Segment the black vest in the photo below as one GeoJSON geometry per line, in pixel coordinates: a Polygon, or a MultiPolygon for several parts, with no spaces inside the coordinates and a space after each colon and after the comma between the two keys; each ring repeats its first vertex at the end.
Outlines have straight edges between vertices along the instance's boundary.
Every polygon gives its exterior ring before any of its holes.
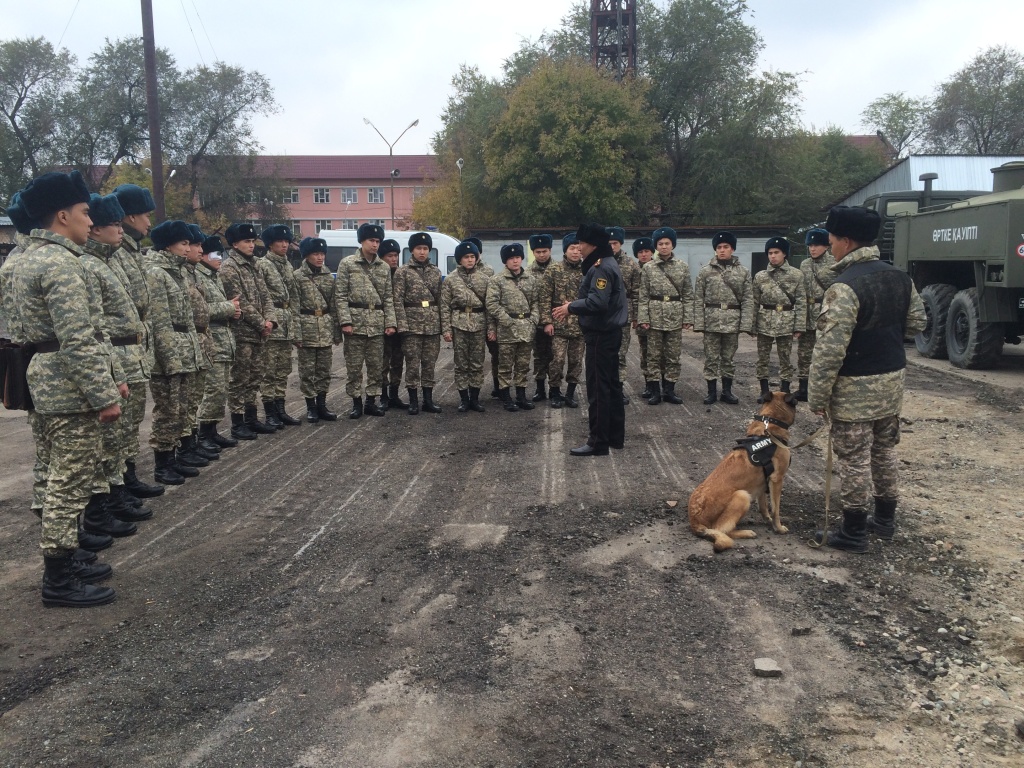
{"type": "Polygon", "coordinates": [[[858,318],[839,375],[848,377],[877,375],[902,370],[906,365],[904,337],[912,290],[912,281],[906,274],[886,263],[877,260],[854,264],[842,272],[835,282],[847,285],[855,292],[859,302],[858,318]]]}

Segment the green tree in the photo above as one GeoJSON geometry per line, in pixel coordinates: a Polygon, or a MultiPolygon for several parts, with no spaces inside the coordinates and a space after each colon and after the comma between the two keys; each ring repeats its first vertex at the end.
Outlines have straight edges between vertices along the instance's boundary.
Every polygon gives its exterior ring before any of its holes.
{"type": "Polygon", "coordinates": [[[893,92],[871,101],[861,114],[862,124],[871,130],[881,133],[893,148],[897,156],[902,157],[912,152],[919,147],[927,129],[927,120],[930,108],[929,102],[925,99],[908,97],[904,92],[893,92]]]}

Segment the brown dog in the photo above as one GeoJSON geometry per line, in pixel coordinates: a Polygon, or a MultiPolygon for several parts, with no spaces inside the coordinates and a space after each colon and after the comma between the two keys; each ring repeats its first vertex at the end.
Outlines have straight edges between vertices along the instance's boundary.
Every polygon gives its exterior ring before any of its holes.
{"type": "Polygon", "coordinates": [[[783,482],[790,463],[790,451],[788,447],[788,430],[795,420],[797,398],[789,393],[775,392],[761,407],[758,415],[749,425],[746,433],[754,453],[753,458],[742,446],[730,451],[713,471],[692,493],[688,505],[690,527],[695,534],[713,541],[714,552],[720,552],[733,547],[735,538],[756,538],[755,531],[734,529],[750,508],[752,498],[756,493],[760,511],[776,533],[788,533],[788,528],[780,523],[780,501],[783,482]],[[762,461],[764,466],[755,465],[754,460],[762,461]],[[771,508],[767,505],[770,490],[771,508]]]}

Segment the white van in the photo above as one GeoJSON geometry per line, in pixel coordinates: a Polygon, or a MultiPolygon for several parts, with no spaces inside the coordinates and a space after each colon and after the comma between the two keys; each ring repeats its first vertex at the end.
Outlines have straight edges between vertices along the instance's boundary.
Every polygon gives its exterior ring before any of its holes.
{"type": "MultiPolygon", "coordinates": [[[[342,259],[355,253],[359,247],[356,230],[321,230],[317,236],[323,239],[327,244],[327,256],[324,264],[332,273],[336,273],[338,265],[342,259]]],[[[430,261],[440,269],[443,277],[455,271],[458,266],[454,258],[454,251],[460,241],[454,237],[434,231],[428,231],[432,240],[432,248],[430,252],[430,261]]],[[[400,264],[407,264],[412,257],[407,244],[410,237],[417,230],[407,231],[397,231],[385,230],[385,239],[395,239],[402,248],[400,264]]]]}

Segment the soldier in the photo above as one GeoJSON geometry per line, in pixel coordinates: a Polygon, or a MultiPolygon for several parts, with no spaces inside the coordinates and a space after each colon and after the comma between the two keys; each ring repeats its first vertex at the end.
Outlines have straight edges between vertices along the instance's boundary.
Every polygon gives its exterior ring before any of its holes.
{"type": "Polygon", "coordinates": [[[781,381],[781,391],[789,393],[792,376],[792,338],[799,339],[803,330],[807,307],[803,273],[788,264],[789,241],[782,237],[771,237],[765,246],[770,265],[755,276],[752,287],[755,315],[753,328],[757,339],[758,356],[756,373],[760,384],[759,404],[770,398],[769,371],[770,356],[773,344],[776,348],[779,361],[781,381]]]}
{"type": "MultiPolygon", "coordinates": [[[[402,380],[404,361],[401,336],[397,334],[384,337],[384,349],[381,404],[381,408],[407,408],[408,404],[400,400],[399,392],[402,380]]],[[[394,285],[395,274],[399,266],[401,247],[395,239],[384,239],[377,254],[389,265],[394,285]]]]}
{"type": "Polygon", "coordinates": [[[804,276],[807,299],[807,328],[798,340],[798,368],[799,386],[796,396],[798,400],[806,402],[808,398],[808,379],[814,345],[816,338],[816,325],[824,293],[836,276],[824,255],[828,250],[828,231],[817,228],[808,231],[805,236],[805,244],[810,256],[801,263],[800,268],[804,276]]]}
{"type": "Polygon", "coordinates": [[[267,249],[266,254],[256,262],[264,277],[277,313],[277,325],[264,344],[262,395],[267,424],[277,427],[301,425],[301,421],[290,416],[286,411],[286,391],[288,379],[292,370],[292,351],[295,344],[298,322],[295,297],[294,271],[288,260],[288,250],[293,238],[291,230],[285,225],[275,225],[265,229],[260,236],[267,249]]]}
{"type": "Polygon", "coordinates": [[[33,402],[34,435],[42,442],[37,448],[47,467],[40,544],[44,560],[42,600],[45,605],[84,607],[110,603],[116,595],[112,589],[92,584],[109,577],[113,570],[107,565],[76,562],[74,556],[78,541],[77,516],[93,501],[102,425],[116,421],[121,415],[120,402],[128,396],[128,384],[114,381],[114,361],[100,329],[101,309],[79,258],[90,233],[89,192],[80,174],[45,173],[19,192],[19,200],[26,218],[38,226],[24,242],[24,251],[6,261],[0,286],[0,304],[13,342],[33,346],[35,353],[26,375],[33,402]]]}
{"type": "Polygon", "coordinates": [[[340,262],[335,283],[335,319],[344,337],[344,350],[347,379],[346,391],[354,403],[348,418],[356,419],[363,415],[382,416],[386,413],[375,401],[381,390],[384,337],[395,335],[397,323],[394,304],[391,274],[388,265],[376,256],[384,234],[382,226],[365,223],[356,231],[360,249],[340,262]],[[365,388],[366,400],[365,409],[363,402],[363,368],[365,364],[367,374],[365,388]]]}
{"type": "Polygon", "coordinates": [[[816,538],[832,547],[856,553],[867,552],[869,529],[886,540],[894,537],[899,481],[896,447],[900,438],[900,423],[906,363],[904,342],[927,327],[925,308],[909,276],[879,260],[879,249],[871,244],[877,236],[880,225],[879,213],[869,209],[840,206],[831,209],[826,224],[834,263],[835,282],[826,290],[817,325],[818,337],[811,364],[808,402],[812,412],[831,418],[831,437],[842,486],[843,521],[837,531],[819,531],[816,538]],[[873,499],[874,517],[868,517],[873,499]]]}
{"type": "Polygon", "coordinates": [[[206,449],[212,446],[223,448],[235,447],[238,443],[235,438],[218,433],[218,423],[224,418],[230,375],[235,349],[235,339],[230,323],[239,320],[241,313],[239,299],[235,297],[229,300],[219,277],[222,243],[218,236],[211,236],[203,239],[200,262],[195,268],[196,285],[206,300],[210,315],[208,333],[213,346],[197,416],[200,440],[206,449]]]}
{"type": "Polygon", "coordinates": [[[150,444],[154,451],[155,478],[160,484],[181,485],[187,477],[197,477],[199,472],[195,465],[203,462],[196,457],[176,454],[187,419],[188,391],[191,376],[199,370],[202,352],[194,324],[193,311],[182,269],[192,234],[185,222],[174,220],[163,222],[149,233],[154,246],[143,257],[148,282],[155,361],[150,382],[150,388],[154,403],[150,444]]]}
{"type": "Polygon", "coordinates": [[[721,401],[737,405],[738,399],[732,392],[735,353],[737,349],[739,332],[752,334],[753,308],[752,282],[748,271],[734,254],[737,241],[732,232],[718,232],[711,241],[716,255],[700,271],[695,282],[693,312],[693,329],[704,334],[704,377],[707,382],[707,396],[703,403],[710,406],[717,400],[717,377],[722,379],[721,401]]]}
{"type": "Polygon", "coordinates": [[[677,241],[676,232],[672,228],[662,227],[654,232],[651,239],[657,248],[658,257],[647,264],[642,271],[639,291],[637,316],[639,328],[647,332],[649,381],[646,388],[652,392],[647,404],[656,405],[664,400],[673,404],[682,404],[682,398],[675,394],[675,385],[680,374],[681,337],[682,329],[691,329],[693,295],[687,263],[674,258],[673,250],[677,241]]]}
{"type": "MultiPolygon", "coordinates": [[[[640,396],[645,399],[649,398],[654,394],[649,385],[650,378],[649,371],[648,344],[648,334],[646,329],[641,328],[638,321],[636,328],[636,332],[640,349],[640,363],[641,371],[646,387],[640,396]]],[[[653,240],[648,237],[641,237],[633,241],[632,248],[642,274],[643,267],[652,260],[654,251],[653,240]]],[[[639,290],[638,286],[636,303],[632,307],[633,317],[638,318],[639,290]]]]}
{"type": "Polygon", "coordinates": [[[322,239],[306,237],[298,245],[304,262],[295,270],[296,299],[299,322],[296,338],[299,343],[298,362],[300,386],[307,408],[307,422],[337,421],[338,416],[327,408],[326,400],[330,384],[333,359],[333,346],[341,342],[340,331],[334,324],[334,278],[324,266],[328,244],[322,239]]]}
{"type": "Polygon", "coordinates": [[[433,240],[427,232],[417,232],[410,236],[408,246],[412,255],[411,260],[396,271],[393,280],[393,292],[398,335],[402,337],[402,347],[405,360],[406,383],[409,396],[408,413],[413,416],[420,413],[418,389],[422,385],[423,397],[422,410],[431,413],[439,413],[443,410],[433,402],[432,394],[435,382],[435,365],[440,352],[441,333],[440,300],[442,277],[440,270],[429,260],[433,240]]]}
{"type": "Polygon", "coordinates": [[[229,382],[229,405],[232,423],[231,436],[237,439],[253,440],[260,434],[273,434],[276,429],[259,421],[256,402],[262,374],[262,346],[277,324],[277,314],[262,272],[255,264],[256,231],[251,224],[234,223],[224,233],[230,250],[223,260],[219,274],[227,296],[239,300],[242,316],[231,325],[235,338],[235,353],[229,382]]]}
{"type": "Polygon", "coordinates": [[[486,296],[488,331],[494,333],[499,349],[498,380],[505,411],[532,410],[535,406],[526,398],[526,383],[530,367],[531,348],[539,319],[539,311],[536,298],[536,279],[522,268],[524,253],[522,244],[514,243],[502,246],[500,256],[506,268],[490,279],[486,296]],[[516,386],[516,399],[511,399],[510,386],[516,386]]]}
{"type": "MultiPolygon", "coordinates": [[[[552,358],[552,348],[553,336],[546,334],[542,325],[538,325],[533,346],[533,369],[536,382],[536,391],[532,399],[534,403],[547,400],[546,388],[546,379],[552,358]]],[[[535,234],[530,236],[529,243],[534,259],[527,269],[537,280],[538,287],[542,282],[545,274],[552,264],[551,255],[553,240],[552,236],[545,234],[535,234]]]]}
{"type": "MultiPolygon", "coordinates": [[[[629,302],[629,311],[627,323],[623,328],[623,334],[619,354],[619,367],[620,383],[625,383],[628,371],[627,357],[630,345],[630,328],[638,329],[637,309],[641,275],[640,265],[631,258],[622,248],[625,238],[624,228],[617,226],[607,228],[610,239],[609,244],[612,250],[612,254],[619,266],[629,302]]],[[[629,404],[629,398],[623,393],[623,404],[629,404]]]]}
{"type": "MultiPolygon", "coordinates": [[[[497,399],[501,396],[498,378],[498,364],[499,350],[496,339],[496,334],[489,332],[485,336],[486,346],[490,361],[490,369],[493,383],[491,397],[497,399]]],[[[471,237],[464,240],[476,246],[479,254],[476,270],[489,279],[495,275],[494,270],[483,258],[482,242],[477,238],[471,237]]]]}
{"type": "Polygon", "coordinates": [[[478,250],[474,244],[464,241],[455,248],[455,259],[459,266],[454,275],[449,275],[442,285],[441,298],[441,322],[444,341],[453,343],[455,383],[460,396],[458,412],[463,413],[469,410],[484,412],[484,408],[479,401],[480,390],[483,382],[483,363],[487,328],[486,301],[488,278],[478,270],[478,250]]]}
{"type": "Polygon", "coordinates": [[[561,262],[550,267],[540,280],[538,288],[538,304],[540,315],[540,322],[544,335],[552,341],[552,356],[549,369],[551,407],[557,409],[566,406],[577,409],[576,389],[583,373],[584,341],[578,317],[570,315],[561,321],[556,321],[552,315],[553,308],[575,300],[578,296],[582,277],[582,256],[578,242],[568,246],[561,262]],[[566,365],[566,390],[564,398],[561,391],[561,382],[566,365]]]}

